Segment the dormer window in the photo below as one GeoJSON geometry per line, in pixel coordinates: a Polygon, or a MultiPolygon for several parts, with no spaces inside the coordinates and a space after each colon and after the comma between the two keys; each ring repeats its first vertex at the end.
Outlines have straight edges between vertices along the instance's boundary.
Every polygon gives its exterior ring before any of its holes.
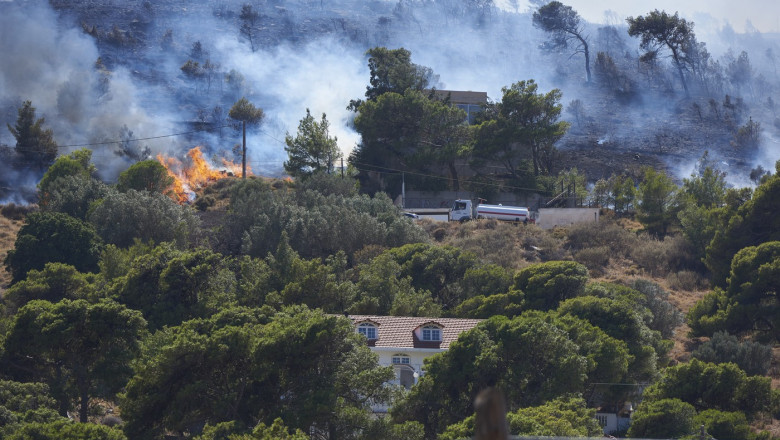
{"type": "Polygon", "coordinates": [[[442,341],[441,334],[441,328],[434,325],[427,325],[422,328],[422,341],[442,341]]]}
{"type": "Polygon", "coordinates": [[[378,339],[377,334],[377,328],[375,324],[369,323],[363,323],[358,326],[357,331],[361,334],[365,336],[369,340],[374,340],[378,339]]]}

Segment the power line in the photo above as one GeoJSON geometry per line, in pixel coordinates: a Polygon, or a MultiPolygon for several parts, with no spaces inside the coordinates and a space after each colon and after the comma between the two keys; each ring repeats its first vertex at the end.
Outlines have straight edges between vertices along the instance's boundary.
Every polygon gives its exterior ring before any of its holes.
{"type": "MultiPolygon", "coordinates": [[[[78,147],[95,146],[115,144],[119,144],[129,142],[159,139],[180,136],[196,133],[204,131],[203,129],[200,129],[187,132],[175,133],[143,138],[135,138],[119,140],[106,141],[90,143],[79,144],[61,145],[57,145],[57,148],[69,148],[78,147]]],[[[232,127],[232,125],[225,125],[218,127],[213,128],[219,128],[232,127]]]]}
{"type": "MultiPolygon", "coordinates": [[[[436,179],[445,180],[449,182],[453,182],[456,180],[449,177],[427,174],[416,172],[397,169],[375,165],[357,162],[353,162],[353,165],[359,165],[378,168],[378,169],[368,169],[356,167],[359,171],[374,172],[385,174],[399,174],[403,173],[407,174],[436,179]],[[379,169],[387,170],[389,171],[380,171],[379,169]]],[[[548,192],[538,189],[540,188],[530,188],[484,182],[476,182],[480,185],[491,186],[499,188],[513,189],[518,190],[538,192],[548,192]]]]}
{"type": "MultiPolygon", "coordinates": [[[[450,183],[455,182],[454,178],[398,169],[370,164],[357,162],[352,163],[358,171],[372,172],[376,172],[384,174],[395,174],[404,173],[417,176],[435,179],[444,180],[450,183]],[[372,167],[377,169],[359,168],[358,165],[365,167],[372,167]]],[[[199,129],[190,131],[142,138],[137,138],[117,140],[78,144],[57,145],[57,148],[67,148],[84,147],[101,146],[126,143],[138,141],[153,140],[180,136],[197,133],[204,131],[206,129],[199,129]]],[[[540,192],[539,188],[532,188],[498,184],[485,182],[479,182],[480,185],[516,190],[540,192]]],[[[254,161],[248,161],[247,164],[262,165],[276,165],[284,161],[270,161],[266,162],[254,161]]],[[[262,130],[257,129],[258,132],[272,139],[281,144],[287,143],[262,130]]],[[[211,129],[231,128],[235,126],[231,124],[227,124],[216,127],[211,127],[211,129]]],[[[499,167],[490,167],[493,168],[501,168],[499,167]]]]}
{"type": "MultiPolygon", "coordinates": [[[[175,133],[142,138],[135,138],[116,140],[112,140],[97,142],[77,144],[57,145],[57,148],[64,148],[85,147],[118,144],[140,141],[153,140],[187,135],[205,131],[207,129],[199,129],[185,132],[175,133]]],[[[286,143],[262,130],[257,129],[258,132],[272,139],[281,144],[286,143]]],[[[212,130],[224,128],[233,128],[235,125],[229,124],[215,127],[210,127],[212,130]]]]}

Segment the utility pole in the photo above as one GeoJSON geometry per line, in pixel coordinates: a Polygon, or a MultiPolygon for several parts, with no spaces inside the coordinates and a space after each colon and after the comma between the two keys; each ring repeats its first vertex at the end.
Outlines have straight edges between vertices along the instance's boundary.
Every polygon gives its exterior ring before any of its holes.
{"type": "Polygon", "coordinates": [[[246,179],[246,120],[243,120],[242,123],[242,179],[246,179]]]}
{"type": "Polygon", "coordinates": [[[246,98],[242,98],[234,104],[229,113],[229,117],[235,120],[240,120],[242,123],[242,179],[246,179],[246,126],[248,121],[251,124],[258,124],[262,121],[264,114],[262,109],[256,108],[246,98]]]}
{"type": "Polygon", "coordinates": [[[341,159],[341,175],[342,181],[344,178],[344,169],[343,156],[341,159]]]}

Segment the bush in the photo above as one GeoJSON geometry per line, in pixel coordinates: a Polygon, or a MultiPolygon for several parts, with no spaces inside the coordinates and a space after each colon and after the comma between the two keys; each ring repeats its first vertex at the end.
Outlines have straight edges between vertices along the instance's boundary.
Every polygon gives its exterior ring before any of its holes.
{"type": "Polygon", "coordinates": [[[707,434],[717,439],[742,440],[750,440],[755,438],[744,414],[740,412],[725,412],[711,409],[703,411],[696,415],[695,420],[696,425],[703,425],[707,434]]]}
{"type": "Polygon", "coordinates": [[[772,350],[771,346],[749,341],[741,342],[736,336],[730,335],[726,332],[717,332],[713,334],[712,338],[693,351],[692,356],[705,362],[718,363],[725,363],[730,362],[734,363],[749,375],[766,375],[770,367],[772,359],[772,350]]]}
{"type": "Polygon", "coordinates": [[[611,221],[601,221],[597,223],[582,223],[573,225],[569,227],[565,246],[573,251],[578,251],[588,249],[595,247],[608,247],[611,251],[612,255],[626,256],[637,240],[636,235],[617,224],[611,221]]]}
{"type": "Polygon", "coordinates": [[[643,402],[632,416],[632,422],[628,432],[628,437],[653,438],[677,438],[694,433],[695,425],[694,419],[695,415],[695,409],[691,404],[675,399],[663,399],[658,401],[648,402],[643,402]]]}
{"type": "Polygon", "coordinates": [[[79,175],[72,176],[60,177],[55,180],[50,186],[47,197],[47,203],[42,206],[42,210],[56,212],[61,212],[85,221],[92,205],[97,201],[105,197],[114,190],[102,182],[92,177],[79,175]]]}
{"type": "Polygon", "coordinates": [[[545,311],[555,309],[561,301],[583,295],[588,276],[588,272],[586,267],[578,263],[569,261],[553,261],[530,265],[518,272],[515,277],[514,284],[514,289],[524,292],[528,308],[545,311]]]}
{"type": "Polygon", "coordinates": [[[195,207],[200,211],[206,211],[210,207],[214,206],[216,203],[216,199],[211,195],[206,195],[204,196],[198,197],[194,204],[195,207]]]}
{"type": "Polygon", "coordinates": [[[299,191],[303,191],[310,190],[318,192],[324,195],[335,195],[347,197],[357,196],[358,192],[358,181],[350,177],[344,178],[337,174],[329,174],[320,172],[312,175],[308,178],[303,180],[300,184],[299,191]]]}
{"type": "Polygon", "coordinates": [[[144,242],[153,241],[157,243],[169,241],[175,241],[181,248],[198,241],[200,231],[199,222],[190,208],[181,206],[162,194],[130,189],[125,193],[110,194],[98,204],[89,216],[89,220],[106,242],[122,247],[130,247],[136,238],[144,242]]]}
{"type": "Polygon", "coordinates": [[[597,246],[595,247],[582,249],[574,254],[574,260],[586,266],[592,274],[604,274],[604,269],[609,263],[610,257],[613,253],[613,249],[608,246],[597,246]]]}
{"type": "Polygon", "coordinates": [[[655,238],[647,234],[641,234],[636,244],[630,251],[630,258],[639,265],[647,272],[652,275],[659,276],[666,275],[670,269],[669,261],[670,245],[670,241],[663,241],[655,238]]]}
{"type": "Polygon", "coordinates": [[[672,304],[668,301],[669,293],[656,283],[645,279],[638,279],[633,282],[631,287],[642,294],[644,298],[643,305],[649,309],[653,318],[651,322],[647,324],[649,328],[660,332],[663,338],[668,339],[672,337],[676,328],[680,326],[684,320],[683,314],[672,304]]]}
{"type": "Polygon", "coordinates": [[[0,214],[10,220],[19,220],[23,219],[26,215],[37,210],[37,205],[17,205],[13,203],[10,203],[1,207],[0,208],[0,214]]]}
{"type": "Polygon", "coordinates": [[[693,271],[684,270],[677,272],[673,272],[666,276],[669,287],[673,289],[690,291],[697,290],[705,286],[705,281],[701,275],[693,271]]]}
{"type": "Polygon", "coordinates": [[[398,214],[398,209],[387,196],[381,193],[372,198],[366,195],[347,197],[336,195],[327,196],[315,191],[304,191],[292,192],[269,189],[266,183],[249,180],[245,182],[236,183],[233,188],[228,212],[218,233],[218,248],[222,253],[234,255],[242,254],[257,257],[264,257],[278,247],[280,238],[284,231],[288,234],[290,245],[304,258],[322,258],[342,250],[351,258],[359,249],[372,244],[391,247],[427,241],[426,233],[416,224],[407,220],[398,214]]]}

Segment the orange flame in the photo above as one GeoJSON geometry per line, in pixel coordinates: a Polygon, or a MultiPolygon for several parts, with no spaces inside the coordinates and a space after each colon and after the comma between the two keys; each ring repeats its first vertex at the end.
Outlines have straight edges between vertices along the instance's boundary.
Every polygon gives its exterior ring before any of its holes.
{"type": "MultiPolygon", "coordinates": [[[[174,180],[171,190],[173,199],[182,204],[190,202],[196,197],[194,190],[201,188],[216,180],[233,175],[240,175],[242,166],[222,158],[223,169],[218,169],[211,165],[208,160],[204,157],[200,147],[196,146],[187,153],[187,164],[173,157],[168,157],[158,154],[157,159],[166,169],[168,173],[174,180]]],[[[246,174],[251,175],[249,167],[246,174]]]]}

